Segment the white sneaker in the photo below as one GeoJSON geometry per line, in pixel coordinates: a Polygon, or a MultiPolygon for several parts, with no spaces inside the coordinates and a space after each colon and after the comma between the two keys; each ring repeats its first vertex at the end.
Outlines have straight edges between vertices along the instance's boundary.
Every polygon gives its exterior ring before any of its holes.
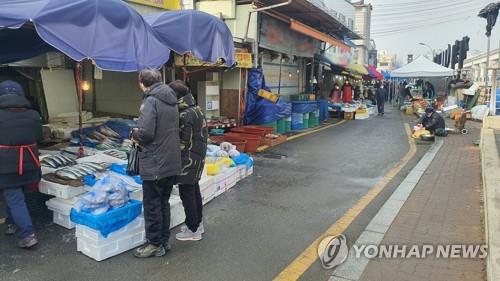
{"type": "MultiPolygon", "coordinates": [[[[203,234],[206,232],[204,230],[204,226],[203,221],[202,221],[199,226],[197,230],[197,232],[201,232],[199,233],[203,234]]],[[[180,229],[182,233],[188,229],[187,225],[183,224],[185,225],[182,225],[180,229]]]]}
{"type": "Polygon", "coordinates": [[[198,241],[202,239],[202,235],[200,231],[193,232],[188,228],[184,231],[180,232],[176,234],[176,239],[182,241],[198,241]]]}

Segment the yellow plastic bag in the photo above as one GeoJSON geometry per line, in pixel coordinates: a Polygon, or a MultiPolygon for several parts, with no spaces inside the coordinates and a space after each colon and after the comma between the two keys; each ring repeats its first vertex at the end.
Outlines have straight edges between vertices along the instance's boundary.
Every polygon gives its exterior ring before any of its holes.
{"type": "Polygon", "coordinates": [[[206,164],[207,174],[208,175],[212,176],[216,175],[220,172],[220,168],[219,164],[215,163],[210,163],[212,164],[206,164]]]}
{"type": "Polygon", "coordinates": [[[412,138],[419,139],[421,135],[428,135],[432,134],[427,130],[425,129],[419,129],[421,130],[417,130],[413,133],[412,138]]]}

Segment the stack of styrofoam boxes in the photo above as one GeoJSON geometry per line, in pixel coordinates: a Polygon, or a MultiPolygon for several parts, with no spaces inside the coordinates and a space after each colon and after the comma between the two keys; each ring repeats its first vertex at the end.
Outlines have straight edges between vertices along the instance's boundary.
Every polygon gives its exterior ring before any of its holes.
{"type": "MultiPolygon", "coordinates": [[[[172,193],[170,197],[169,204],[170,202],[171,222],[171,228],[175,227],[181,224],[185,221],[185,215],[183,207],[182,202],[179,195],[178,194],[178,188],[176,194],[172,193]]],[[[131,199],[137,200],[142,202],[143,200],[143,195],[142,188],[131,193],[131,199]]]]}
{"type": "Polygon", "coordinates": [[[236,165],[237,175],[237,180],[239,181],[245,178],[246,178],[247,174],[247,169],[246,165],[238,165],[237,167],[236,165]]]}
{"type": "Polygon", "coordinates": [[[203,205],[207,204],[209,202],[215,198],[216,188],[215,182],[215,178],[212,176],[204,176],[200,179],[199,183],[200,189],[203,205]]]}
{"type": "Polygon", "coordinates": [[[52,182],[42,179],[39,184],[39,192],[45,194],[54,196],[58,198],[65,199],[70,199],[81,194],[85,193],[86,191],[84,186],[76,187],[65,185],[60,184],[52,182]]]}
{"type": "Polygon", "coordinates": [[[127,251],[144,244],[146,240],[145,233],[145,225],[143,216],[139,216],[129,224],[117,231],[111,233],[105,238],[100,232],[83,225],[76,225],[77,251],[78,251],[97,261],[100,261],[127,251]]]}
{"type": "Polygon", "coordinates": [[[183,206],[180,197],[175,195],[171,195],[169,200],[170,206],[171,219],[170,228],[173,228],[185,222],[185,214],[183,206]]]}
{"type": "Polygon", "coordinates": [[[254,159],[250,158],[252,163],[252,165],[248,168],[247,169],[246,177],[247,177],[253,174],[254,170],[253,160],[254,159]]]}
{"type": "Polygon", "coordinates": [[[79,187],[74,187],[55,183],[42,179],[39,185],[39,192],[44,194],[57,196],[45,202],[49,210],[53,211],[53,222],[61,226],[72,230],[75,226],[70,219],[70,213],[71,209],[78,198],[77,196],[85,193],[85,189],[83,186],[79,187]]]}
{"type": "Polygon", "coordinates": [[[80,197],[76,197],[69,199],[63,199],[55,197],[49,200],[45,203],[49,210],[53,211],[53,222],[68,229],[72,229],[75,228],[75,224],[71,221],[70,217],[71,209],[73,208],[74,204],[78,199],[80,197]]]}
{"type": "MultiPolygon", "coordinates": [[[[101,261],[108,258],[122,253],[137,247],[145,243],[145,224],[143,214],[124,227],[114,232],[110,233],[107,237],[103,237],[100,231],[92,229],[87,226],[76,224],[77,251],[81,252],[97,261],[101,261]]],[[[169,201],[171,210],[171,218],[170,229],[181,224],[185,221],[185,215],[182,203],[180,197],[172,194],[169,201]]]]}

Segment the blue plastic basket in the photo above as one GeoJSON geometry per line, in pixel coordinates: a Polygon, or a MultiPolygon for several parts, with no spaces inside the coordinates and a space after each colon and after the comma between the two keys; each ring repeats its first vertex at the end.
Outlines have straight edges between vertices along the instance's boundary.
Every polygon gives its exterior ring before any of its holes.
{"type": "Polygon", "coordinates": [[[70,215],[71,221],[77,224],[84,225],[89,227],[95,230],[100,231],[103,237],[107,237],[111,233],[120,229],[128,224],[140,215],[142,211],[142,202],[135,200],[131,200],[128,204],[120,208],[114,209],[100,215],[94,215],[90,213],[84,212],[78,212],[73,208],[70,215]]]}
{"type": "Polygon", "coordinates": [[[292,101],[292,113],[306,113],[316,111],[318,107],[318,102],[316,101],[292,101]]]}

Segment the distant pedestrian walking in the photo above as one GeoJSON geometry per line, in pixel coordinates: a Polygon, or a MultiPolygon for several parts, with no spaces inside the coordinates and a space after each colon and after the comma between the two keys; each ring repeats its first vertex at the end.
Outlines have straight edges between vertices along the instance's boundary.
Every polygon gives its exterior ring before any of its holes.
{"type": "Polygon", "coordinates": [[[384,105],[386,98],[387,92],[383,84],[380,84],[376,91],[376,98],[378,113],[380,115],[384,115],[384,105]]]}

